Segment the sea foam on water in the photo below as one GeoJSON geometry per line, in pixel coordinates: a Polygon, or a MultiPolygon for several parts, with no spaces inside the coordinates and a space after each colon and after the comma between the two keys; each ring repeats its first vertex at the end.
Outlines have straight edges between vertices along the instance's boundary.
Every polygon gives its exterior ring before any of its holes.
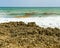
{"type": "Polygon", "coordinates": [[[50,27],[54,28],[55,27],[60,28],[60,16],[58,15],[59,16],[54,15],[56,16],[51,15],[53,16],[40,17],[32,17],[20,18],[6,18],[8,19],[4,18],[0,18],[0,23],[9,22],[13,21],[12,22],[14,21],[15,22],[19,21],[17,22],[22,21],[26,23],[30,22],[34,22],[38,25],[42,27],[50,27]]]}

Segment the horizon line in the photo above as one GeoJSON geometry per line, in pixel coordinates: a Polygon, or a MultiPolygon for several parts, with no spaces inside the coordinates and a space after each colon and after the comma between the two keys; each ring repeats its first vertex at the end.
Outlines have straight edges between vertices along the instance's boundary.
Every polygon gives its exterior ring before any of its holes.
{"type": "MultiPolygon", "coordinates": [[[[13,7],[11,6],[0,6],[1,7],[13,7]]],[[[18,6],[13,6],[16,7],[20,7],[18,6]]],[[[22,7],[22,6],[21,5],[21,7],[22,7]]],[[[26,5],[26,7],[27,7],[27,6],[26,5]]]]}

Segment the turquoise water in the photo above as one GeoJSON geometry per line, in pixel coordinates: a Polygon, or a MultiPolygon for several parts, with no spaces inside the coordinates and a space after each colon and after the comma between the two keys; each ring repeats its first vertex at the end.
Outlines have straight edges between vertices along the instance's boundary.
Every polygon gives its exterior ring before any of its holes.
{"type": "Polygon", "coordinates": [[[0,17],[5,17],[3,18],[7,17],[5,18],[11,18],[23,16],[30,16],[34,17],[35,16],[40,16],[38,17],[42,16],[55,15],[60,15],[60,7],[0,7],[0,17]]]}

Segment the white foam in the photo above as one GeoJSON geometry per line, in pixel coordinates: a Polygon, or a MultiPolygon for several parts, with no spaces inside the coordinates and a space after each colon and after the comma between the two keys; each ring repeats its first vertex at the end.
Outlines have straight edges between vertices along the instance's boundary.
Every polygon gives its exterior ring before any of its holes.
{"type": "Polygon", "coordinates": [[[22,21],[26,23],[31,22],[36,22],[36,24],[42,27],[55,27],[60,28],[60,16],[51,16],[47,17],[35,17],[23,18],[0,18],[0,23],[8,22],[15,21],[13,22],[19,21],[17,22],[22,21]]]}

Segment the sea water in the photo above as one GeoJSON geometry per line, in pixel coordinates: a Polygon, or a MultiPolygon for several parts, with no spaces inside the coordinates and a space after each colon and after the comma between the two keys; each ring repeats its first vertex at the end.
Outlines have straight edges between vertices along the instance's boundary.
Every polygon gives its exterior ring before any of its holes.
{"type": "Polygon", "coordinates": [[[40,17],[49,16],[53,15],[51,16],[60,15],[60,7],[0,7],[0,18],[3,18],[1,17],[6,18],[14,18],[24,16],[35,17],[40,17]]]}

